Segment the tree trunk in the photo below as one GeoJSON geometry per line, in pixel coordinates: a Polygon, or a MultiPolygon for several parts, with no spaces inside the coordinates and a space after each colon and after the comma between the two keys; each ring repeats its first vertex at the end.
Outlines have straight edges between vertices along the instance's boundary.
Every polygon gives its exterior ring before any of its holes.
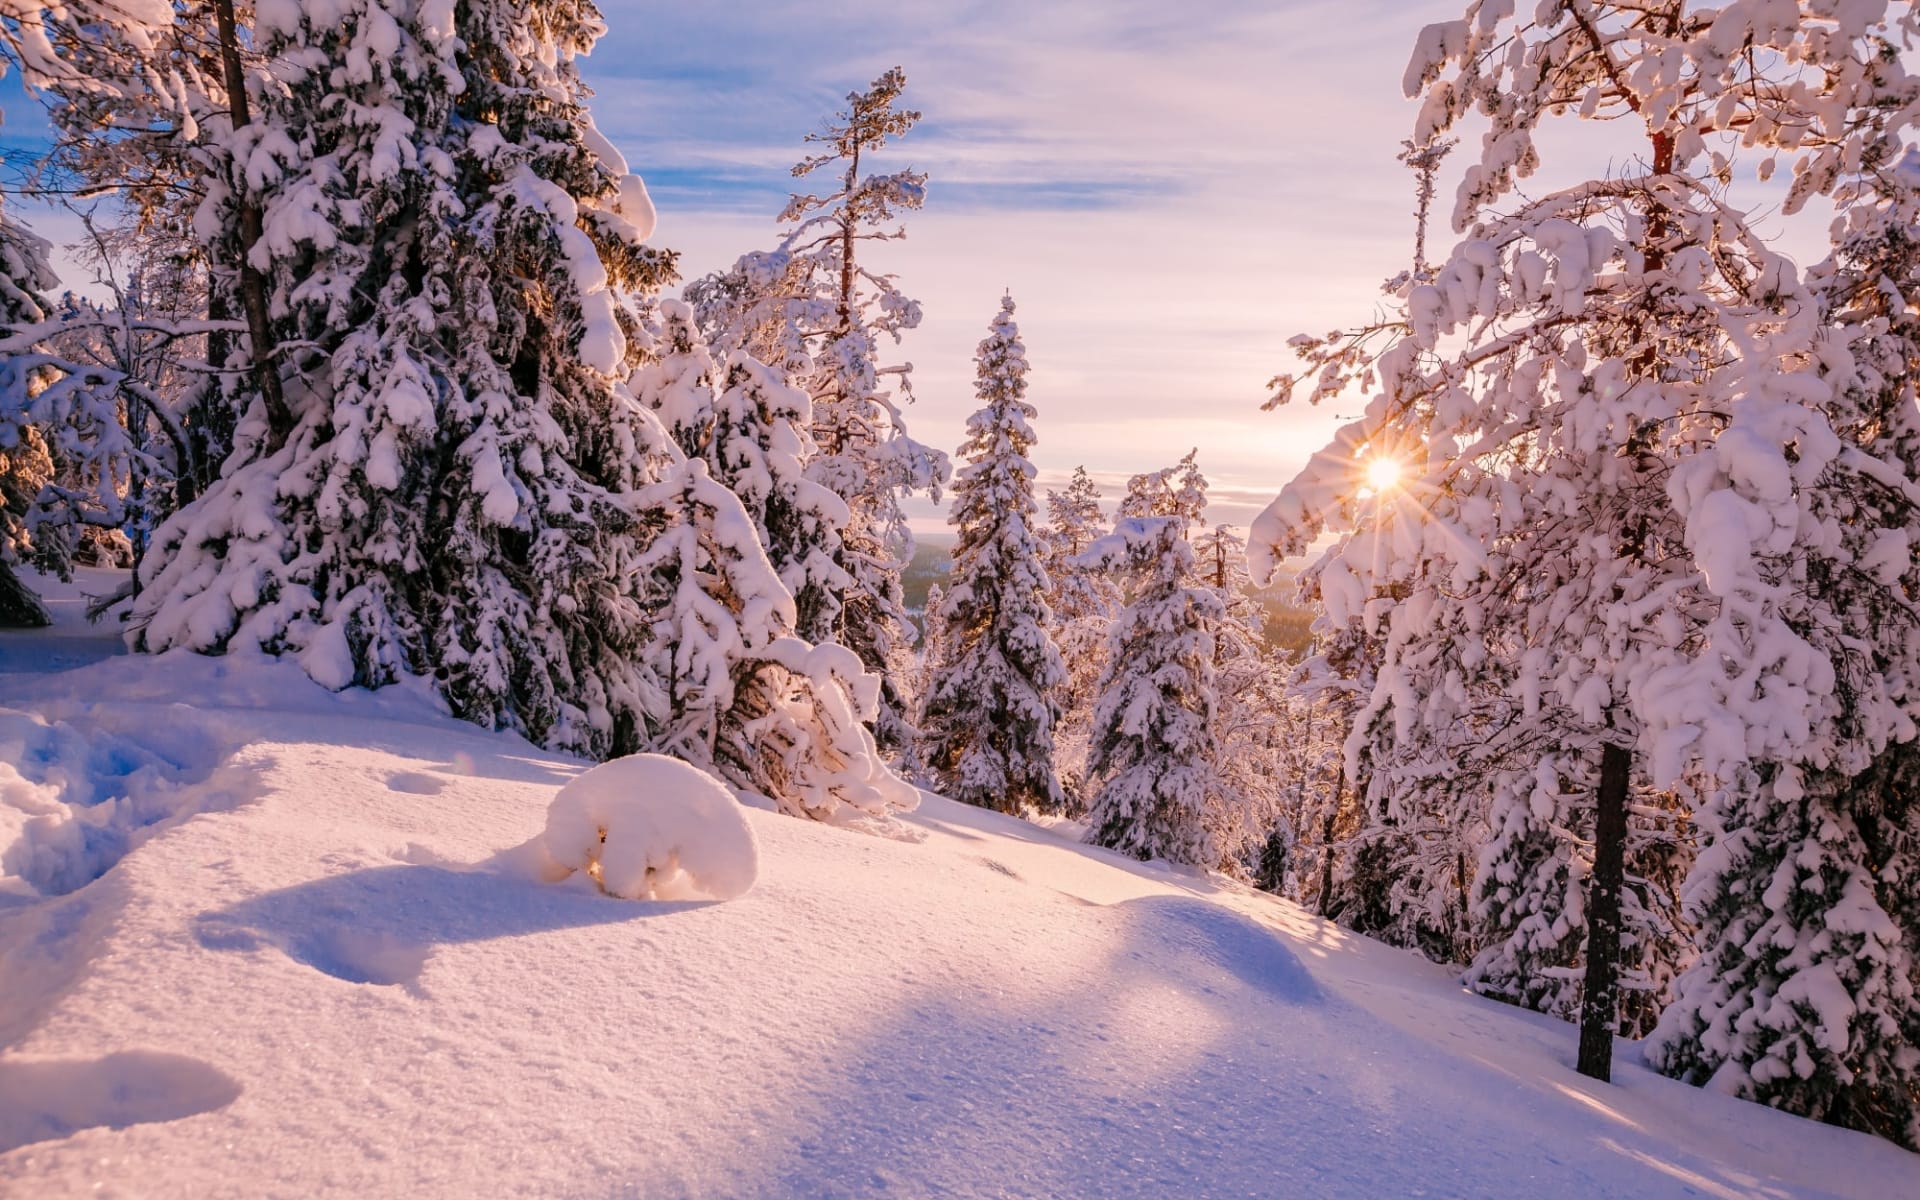
{"type": "Polygon", "coordinates": [[[0,628],[36,628],[51,625],[51,616],[39,598],[18,576],[9,564],[0,560],[0,628]]]}
{"type": "Polygon", "coordinates": [[[1322,835],[1322,865],[1320,891],[1317,900],[1317,914],[1324,918],[1329,915],[1330,901],[1334,870],[1334,838],[1339,805],[1344,785],[1344,778],[1336,778],[1334,799],[1324,820],[1322,835]]]}
{"type": "Polygon", "coordinates": [[[1580,1073],[1604,1082],[1610,1080],[1612,1043],[1618,1020],[1619,949],[1621,938],[1621,894],[1624,878],[1624,857],[1627,832],[1627,803],[1632,753],[1624,746],[1608,743],[1603,747],[1600,781],[1596,797],[1594,860],[1586,907],[1587,929],[1587,959],[1583,994],[1577,1069],[1580,1073]]]}
{"type": "MultiPolygon", "coordinates": [[[[270,321],[266,279],[252,263],[251,252],[264,236],[262,211],[239,178],[234,181],[240,240],[238,284],[251,345],[252,375],[267,409],[272,448],[277,448],[291,431],[294,424],[281,388],[270,321]]],[[[227,91],[232,126],[237,130],[250,125],[250,113],[232,0],[214,0],[225,86],[227,91]]]]}

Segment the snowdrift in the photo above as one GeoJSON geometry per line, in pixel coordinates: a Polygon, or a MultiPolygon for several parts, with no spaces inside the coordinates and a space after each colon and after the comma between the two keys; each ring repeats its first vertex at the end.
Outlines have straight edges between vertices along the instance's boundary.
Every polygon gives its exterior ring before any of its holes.
{"type": "Polygon", "coordinates": [[[699,863],[682,846],[676,869],[711,883],[757,845],[758,878],[728,901],[612,899],[589,885],[543,883],[512,867],[511,851],[601,804],[608,842],[660,766],[584,767],[446,718],[419,692],[329,694],[286,665],[235,660],[126,658],[82,637],[60,652],[5,634],[0,663],[13,792],[38,808],[0,833],[32,851],[9,854],[0,899],[0,1197],[525,1196],[591,1197],[1044,1196],[1079,1197],[1892,1197],[1916,1194],[1920,1156],[1653,1076],[1623,1044],[1614,1087],[1576,1076],[1569,1027],[1465,994],[1449,972],[1342,932],[1270,897],[1090,850],[1026,823],[930,797],[888,837],[731,807],[750,839],[699,863]]]}

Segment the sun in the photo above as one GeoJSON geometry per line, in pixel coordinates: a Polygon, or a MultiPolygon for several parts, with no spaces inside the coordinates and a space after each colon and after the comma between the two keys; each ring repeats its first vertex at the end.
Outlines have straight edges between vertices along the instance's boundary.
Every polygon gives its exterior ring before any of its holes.
{"type": "Polygon", "coordinates": [[[1364,479],[1369,488],[1376,493],[1382,493],[1393,489],[1398,483],[1402,474],[1402,464],[1392,458],[1376,457],[1369,460],[1363,468],[1364,479]]]}

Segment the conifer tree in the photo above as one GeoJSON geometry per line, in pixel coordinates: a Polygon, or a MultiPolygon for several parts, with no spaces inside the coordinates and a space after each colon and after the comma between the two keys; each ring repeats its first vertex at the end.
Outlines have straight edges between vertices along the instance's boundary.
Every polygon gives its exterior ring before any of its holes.
{"type": "Polygon", "coordinates": [[[849,579],[836,560],[849,509],[831,490],[807,478],[805,465],[817,452],[811,436],[811,400],[804,391],[783,381],[781,373],[742,348],[727,352],[724,364],[717,364],[694,310],[686,302],[662,299],[653,355],[630,383],[640,400],[660,416],[684,454],[705,459],[713,476],[736,494],[752,519],[768,557],[798,605],[795,634],[807,640],[830,640],[849,579]]]}
{"type": "Polygon", "coordinates": [[[885,750],[911,755],[916,737],[899,673],[910,636],[900,589],[900,571],[913,555],[913,541],[900,500],[909,492],[924,491],[937,500],[949,470],[946,456],[907,436],[902,403],[911,399],[909,365],[882,365],[880,344],[919,325],[920,305],[901,293],[893,277],[873,270],[858,258],[861,243],[904,237],[895,220],[924,203],[926,176],[911,169],[884,173],[866,171],[870,157],[912,129],[920,114],[899,106],[906,78],[898,68],[884,73],[806,141],[822,148],[793,167],[794,177],[824,176],[834,183],[824,194],[796,193],[778,219],[788,228],[777,251],[747,255],[729,271],[699,282],[688,291],[712,344],[724,351],[747,349],[803,387],[811,397],[816,451],[807,462],[808,476],[842,498],[849,512],[832,553],[844,579],[837,600],[808,594],[829,584],[811,583],[798,596],[805,631],[848,645],[884,681],[874,732],[885,750]]]}
{"type": "MultiPolygon", "coordinates": [[[[1733,558],[1725,625],[1750,623],[1771,597],[1781,597],[1791,631],[1814,651],[1811,685],[1833,697],[1816,720],[1780,731],[1794,752],[1756,765],[1710,795],[1697,816],[1707,845],[1685,886],[1700,956],[1677,983],[1677,997],[1649,1040],[1648,1058],[1666,1073],[1920,1148],[1920,815],[1914,806],[1916,613],[1920,430],[1916,429],[1915,382],[1920,376],[1920,328],[1913,316],[1920,280],[1913,229],[1920,216],[1920,158],[1909,148],[1920,85],[1900,51],[1920,30],[1912,7],[1865,6],[1836,20],[1803,4],[1799,29],[1773,31],[1822,73],[1806,82],[1830,105],[1828,122],[1794,163],[1795,196],[1830,187],[1837,209],[1830,257],[1809,272],[1828,337],[1818,363],[1829,388],[1823,409],[1842,450],[1811,488],[1794,473],[1803,506],[1795,524],[1820,531],[1815,550],[1753,544],[1754,566],[1733,558]]],[[[1733,484],[1746,500],[1756,481],[1727,456],[1733,484]]],[[[1717,641],[1766,647],[1723,627],[1717,641]]],[[[1779,503],[1777,484],[1754,499],[1779,503]]]]}
{"type": "Polygon", "coordinates": [[[1044,561],[1050,585],[1047,600],[1051,616],[1049,634],[1061,654],[1066,674],[1056,695],[1061,715],[1055,726],[1055,763],[1069,807],[1080,811],[1086,806],[1085,773],[1094,712],[1111,624],[1124,604],[1116,577],[1106,571],[1086,569],[1075,560],[1106,528],[1098,488],[1083,466],[1076,468],[1066,489],[1046,493],[1049,521],[1043,535],[1044,561]]]}
{"type": "MultiPolygon", "coordinates": [[[[1885,156],[1863,95],[1898,70],[1878,47],[1885,6],[1801,5],[1791,21],[1769,6],[1593,3],[1545,4],[1529,19],[1491,2],[1423,32],[1406,84],[1425,99],[1413,141],[1427,145],[1471,110],[1486,111],[1493,125],[1462,182],[1455,224],[1467,237],[1427,280],[1401,280],[1398,318],[1348,334],[1298,340],[1319,398],[1371,374],[1380,390],[1273,505],[1254,530],[1261,553],[1301,551],[1328,524],[1350,529],[1320,576],[1332,615],[1386,639],[1370,739],[1375,765],[1426,752],[1414,726],[1454,723],[1463,706],[1517,714],[1516,738],[1590,785],[1583,814],[1558,786],[1539,790],[1541,819],[1576,831],[1583,860],[1556,921],[1583,921],[1581,1070],[1605,1079],[1621,1010],[1620,944],[1634,937],[1628,882],[1634,795],[1663,794],[1697,776],[1738,797],[1778,772],[1796,804],[1809,733],[1826,740],[1878,702],[1836,689],[1838,650],[1814,631],[1849,625],[1822,588],[1781,586],[1855,560],[1819,515],[1831,496],[1856,493],[1886,469],[1845,453],[1829,419],[1818,298],[1723,195],[1732,143],[1799,155],[1789,208],[1885,156]],[[1619,176],[1567,186],[1493,216],[1492,208],[1536,162],[1535,132],[1550,116],[1625,117],[1645,130],[1648,159],[1619,176]],[[1406,461],[1402,499],[1376,518],[1357,502],[1371,458],[1406,461]],[[1485,705],[1465,693],[1488,686],[1503,694],[1485,705]]],[[[1521,927],[1489,913],[1493,928],[1521,927]]]]}
{"type": "Polygon", "coordinates": [[[1224,613],[1215,638],[1214,661],[1219,702],[1216,733],[1219,745],[1219,763],[1212,806],[1222,821],[1222,854],[1238,871],[1253,872],[1262,856],[1285,855],[1293,833],[1279,803],[1285,745],[1280,734],[1286,708],[1285,675],[1263,645],[1259,610],[1250,593],[1243,540],[1226,525],[1212,525],[1192,539],[1200,580],[1218,595],[1224,613]]]}
{"type": "MultiPolygon", "coordinates": [[[[25,346],[8,353],[0,350],[0,627],[40,627],[51,623],[51,616],[37,595],[18,577],[14,567],[32,554],[25,516],[52,473],[53,465],[37,421],[30,420],[30,406],[38,386],[33,377],[34,363],[21,353],[25,346]]],[[[47,261],[48,244],[0,213],[0,332],[17,339],[21,328],[35,326],[45,318],[40,294],[58,283],[47,261]]]]}
{"type": "Polygon", "coordinates": [[[1195,448],[1174,465],[1157,471],[1138,474],[1130,478],[1126,492],[1118,508],[1118,516],[1124,518],[1174,516],[1182,520],[1181,536],[1185,537],[1204,520],[1208,483],[1196,464],[1197,452],[1195,448]]]}
{"type": "Polygon", "coordinates": [[[293,654],[323,684],[377,686],[407,672],[433,675],[460,716],[521,731],[546,744],[601,756],[639,746],[655,685],[639,668],[648,627],[633,597],[632,563],[649,519],[627,502],[670,459],[659,428],[618,386],[633,362],[618,289],[651,287],[670,277],[672,258],[643,245],[653,217],[642,186],[592,126],[575,64],[601,30],[598,15],[584,0],[500,0],[400,15],[372,3],[326,20],[288,5],[261,14],[253,42],[276,66],[248,83],[256,119],[232,132],[235,159],[253,162],[240,203],[259,206],[275,343],[299,348],[275,372],[283,414],[263,387],[240,426],[225,476],[159,531],[133,636],[143,649],[255,647],[293,654]]]}
{"type": "MultiPolygon", "coordinates": [[[[49,318],[45,293],[59,282],[49,263],[50,244],[24,227],[0,206],[0,626],[45,626],[51,618],[39,599],[16,574],[14,567],[34,552],[27,516],[55,469],[48,438],[74,432],[65,418],[78,409],[84,422],[99,417],[99,405],[87,402],[104,379],[70,368],[46,352],[36,328],[49,318]]],[[[81,39],[117,39],[147,46],[172,17],[170,6],[157,0],[72,0],[59,6],[10,6],[0,24],[0,77],[14,66],[28,86],[43,89],[88,82],[62,47],[81,39]]]]}
{"type": "Polygon", "coordinates": [[[1029,452],[1036,439],[1029,423],[1036,411],[1025,399],[1027,362],[1008,296],[978,351],[976,393],[983,406],[970,418],[949,521],[957,530],[950,585],[938,612],[928,615],[941,655],[931,674],[923,714],[925,757],[943,792],[954,799],[1007,812],[1059,810],[1064,797],[1053,766],[1053,737],[1059,711],[1055,695],[1066,677],[1061,658],[1047,631],[1050,615],[1044,599],[1049,586],[1033,521],[1037,513],[1029,452]]]}
{"type": "Polygon", "coordinates": [[[1211,868],[1220,865],[1218,829],[1210,803],[1219,760],[1215,724],[1218,704],[1213,663],[1215,632],[1226,614],[1216,592],[1192,583],[1194,563],[1181,516],[1121,517],[1112,533],[1096,541],[1080,558],[1088,568],[1127,572],[1135,578],[1128,605],[1113,625],[1107,667],[1101,680],[1089,766],[1091,790],[1088,841],[1136,856],[1211,868]]]}
{"type": "Polygon", "coordinates": [[[661,703],[648,726],[650,751],[673,755],[718,775],[739,789],[764,795],[789,815],[836,823],[911,809],[918,804],[918,793],[886,768],[862,722],[876,700],[878,683],[840,646],[816,647],[792,636],[794,601],[767,559],[754,523],[738,497],[712,476],[704,458],[682,457],[636,499],[636,506],[666,521],[634,562],[641,579],[638,601],[650,620],[649,677],[660,681],[661,703]]]}

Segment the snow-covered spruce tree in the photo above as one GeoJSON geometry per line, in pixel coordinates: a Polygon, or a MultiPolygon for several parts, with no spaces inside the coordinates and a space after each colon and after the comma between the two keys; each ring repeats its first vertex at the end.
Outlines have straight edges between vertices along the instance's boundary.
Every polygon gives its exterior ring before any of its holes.
{"type": "Polygon", "coordinates": [[[1219,701],[1217,728],[1220,758],[1213,806],[1223,819],[1221,848],[1225,861],[1251,876],[1263,855],[1285,854],[1294,837],[1289,819],[1280,807],[1286,674],[1263,646],[1260,609],[1249,593],[1244,541],[1225,525],[1214,525],[1194,537],[1193,544],[1199,578],[1219,596],[1224,614],[1216,633],[1214,659],[1219,701]]]}
{"type": "Polygon", "coordinates": [[[784,382],[778,372],[741,348],[727,353],[724,365],[717,364],[691,306],[677,300],[661,300],[650,359],[634,376],[630,385],[639,399],[660,416],[684,454],[706,460],[711,474],[741,498],[771,562],[799,606],[796,633],[803,638],[830,633],[848,578],[834,559],[848,515],[846,504],[828,489],[806,477],[805,464],[812,456],[811,401],[805,392],[784,382]]]}
{"type": "Polygon", "coordinates": [[[1036,411],[1025,399],[1028,364],[1008,296],[978,349],[976,395],[983,405],[970,419],[962,451],[967,463],[956,478],[949,522],[957,531],[950,585],[938,612],[928,614],[942,655],[931,674],[922,713],[923,754],[942,792],[955,800],[1012,813],[1060,810],[1064,798],[1053,766],[1053,731],[1059,712],[1055,694],[1066,678],[1060,655],[1048,634],[1047,578],[1033,521],[1037,513],[1029,453],[1036,438],[1029,423],[1036,411]]]}
{"type": "Polygon", "coordinates": [[[926,176],[913,170],[863,174],[866,159],[912,128],[920,114],[899,107],[906,76],[894,68],[848,98],[846,108],[806,140],[823,148],[792,168],[796,179],[822,174],[835,184],[823,194],[795,194],[778,219],[788,228],[777,251],[747,255],[732,270],[694,284],[688,293],[712,344],[723,351],[746,350],[774,366],[810,394],[817,452],[807,461],[808,476],[841,497],[849,511],[834,555],[846,579],[837,603],[801,590],[802,633],[835,639],[852,649],[884,682],[875,733],[884,749],[910,756],[916,738],[898,673],[910,635],[900,591],[900,572],[914,548],[900,500],[909,492],[924,491],[936,500],[949,471],[946,456],[908,437],[900,403],[911,398],[908,365],[882,366],[880,344],[919,325],[920,305],[900,292],[893,278],[859,263],[860,244],[905,236],[895,221],[924,202],[926,176]]]}
{"type": "Polygon", "coordinates": [[[1051,616],[1048,632],[1061,654],[1066,673],[1056,695],[1061,717],[1055,724],[1055,764],[1069,808],[1081,812],[1086,806],[1085,772],[1099,680],[1103,670],[1110,626],[1124,604],[1118,581],[1108,572],[1085,569],[1074,560],[1107,529],[1098,488],[1083,466],[1076,468],[1066,489],[1046,493],[1049,522],[1043,534],[1044,563],[1050,585],[1047,601],[1051,616]]]}
{"type": "Polygon", "coordinates": [[[35,378],[37,364],[29,353],[36,339],[30,331],[45,318],[41,293],[58,284],[48,262],[49,244],[0,213],[0,332],[7,337],[0,346],[0,627],[36,627],[48,625],[52,619],[37,595],[18,576],[14,567],[32,554],[26,519],[28,511],[53,473],[53,463],[31,406],[46,381],[35,378]]]}
{"type": "Polygon", "coordinates": [[[639,598],[653,629],[647,647],[653,677],[660,680],[665,702],[647,748],[699,765],[744,790],[764,795],[788,814],[835,823],[914,808],[919,794],[885,767],[863,722],[877,695],[877,683],[843,647],[813,646],[791,636],[794,601],[764,554],[758,531],[740,499],[712,476],[703,458],[682,458],[634,499],[639,509],[662,516],[666,524],[634,562],[642,580],[639,598]]]}
{"type": "Polygon", "coordinates": [[[460,716],[596,756],[637,748],[660,693],[640,665],[649,627],[633,595],[633,562],[651,519],[628,500],[669,457],[653,422],[616,384],[632,365],[617,289],[653,287],[670,275],[672,258],[642,245],[652,221],[644,190],[588,119],[575,63],[601,30],[597,12],[580,0],[499,0],[399,15],[370,2],[326,19],[282,4],[261,13],[254,40],[274,69],[250,83],[256,118],[233,133],[264,228],[254,256],[272,288],[275,342],[302,348],[282,369],[286,427],[262,394],[244,419],[225,476],[159,531],[133,636],[142,649],[255,647],[294,655],[327,686],[380,685],[408,672],[432,675],[460,716]]]}
{"type": "Polygon", "coordinates": [[[1187,537],[1194,527],[1204,521],[1208,483],[1196,464],[1197,452],[1195,448],[1173,466],[1132,476],[1117,511],[1118,516],[1124,518],[1175,516],[1182,520],[1181,537],[1187,537]]]}
{"type": "MultiPolygon", "coordinates": [[[[1844,706],[1829,658],[1793,632],[1780,569],[1831,553],[1801,510],[1853,469],[1826,421],[1817,299],[1722,196],[1720,136],[1770,149],[1826,127],[1836,109],[1818,102],[1830,23],[1808,8],[1782,23],[1748,3],[1692,14],[1678,4],[1551,3],[1516,23],[1507,4],[1471,4],[1466,19],[1429,28],[1408,72],[1409,90],[1426,96],[1415,140],[1423,143],[1478,108],[1493,124],[1463,182],[1455,224],[1469,235],[1427,281],[1406,284],[1401,318],[1346,335],[1297,341],[1323,396],[1365,375],[1379,383],[1365,413],[1317,457],[1262,518],[1255,538],[1269,550],[1300,550],[1329,523],[1356,525],[1357,468],[1374,455],[1412,459],[1402,501],[1347,536],[1321,580],[1337,619],[1360,615],[1388,639],[1378,688],[1393,718],[1372,723],[1375,761],[1394,759],[1415,723],[1449,721],[1459,693],[1493,682],[1542,754],[1593,762],[1593,820],[1545,802],[1540,820],[1581,832],[1583,865],[1561,917],[1584,916],[1581,1070],[1604,1078],[1616,1025],[1630,800],[1639,786],[1663,793],[1694,773],[1731,787],[1749,764],[1798,758],[1813,724],[1844,706]],[[1621,177],[1576,184],[1492,217],[1488,211],[1536,161],[1535,126],[1558,113],[1631,118],[1647,132],[1649,161],[1621,177]],[[1449,688],[1414,687],[1413,666],[1449,688]],[[1774,87],[1773,69],[1799,73],[1792,86],[1774,87]],[[1792,42],[1789,55],[1746,52],[1792,42]]],[[[1479,913],[1483,956],[1515,934],[1520,916],[1491,907],[1479,913]]],[[[1827,188],[1816,166],[1795,195],[1827,188]]],[[[1516,879],[1544,860],[1515,865],[1516,879]]]]}
{"type": "MultiPolygon", "coordinates": [[[[1913,800],[1920,760],[1914,739],[1917,575],[1913,547],[1920,538],[1920,429],[1916,429],[1915,384],[1920,375],[1919,295],[1920,156],[1908,148],[1920,86],[1895,47],[1910,42],[1920,25],[1911,7],[1866,6],[1843,22],[1803,18],[1798,35],[1832,107],[1794,166],[1794,196],[1831,186],[1837,210],[1831,257],[1809,274],[1828,329],[1819,364],[1831,393],[1824,409],[1841,449],[1813,488],[1769,487],[1732,455],[1692,485],[1731,483],[1740,500],[1777,509],[1796,499],[1773,523],[1796,518],[1812,553],[1724,529],[1702,534],[1733,542],[1719,568],[1734,582],[1716,641],[1746,650],[1744,669],[1762,654],[1813,648],[1815,694],[1831,689],[1815,721],[1782,731],[1799,749],[1784,762],[1763,762],[1710,795],[1698,816],[1709,843],[1685,887],[1701,953],[1649,1043],[1648,1058],[1671,1075],[1920,1147],[1920,819],[1913,800]],[[1804,643],[1754,637],[1771,603],[1804,643]]],[[[1773,431],[1732,429],[1759,440],[1773,431]]]]}
{"type": "MultiPolygon", "coordinates": [[[[831,630],[850,580],[838,560],[842,532],[849,519],[849,508],[835,492],[807,477],[805,465],[815,452],[811,436],[811,402],[806,392],[785,383],[776,371],[744,351],[729,353],[714,407],[714,427],[705,453],[716,475],[741,497],[784,584],[796,598],[798,629],[802,637],[831,630]]],[[[809,640],[832,640],[829,633],[809,640]]]]}
{"type": "Polygon", "coordinates": [[[658,659],[651,670],[664,692],[663,711],[646,748],[712,769],[720,734],[721,716],[734,706],[735,666],[761,652],[792,625],[792,601],[765,559],[758,537],[736,497],[712,478],[703,459],[683,458],[635,499],[647,512],[661,514],[666,524],[633,562],[642,582],[638,598],[654,626],[646,650],[658,659]]]}
{"type": "Polygon", "coordinates": [[[1127,572],[1134,580],[1127,606],[1112,626],[1108,664],[1101,681],[1089,763],[1090,804],[1088,842],[1137,856],[1211,868],[1220,865],[1218,822],[1211,806],[1218,766],[1214,639],[1225,610],[1213,589],[1192,585],[1194,562],[1182,516],[1121,517],[1113,532],[1095,542],[1080,558],[1091,569],[1127,572]]]}

